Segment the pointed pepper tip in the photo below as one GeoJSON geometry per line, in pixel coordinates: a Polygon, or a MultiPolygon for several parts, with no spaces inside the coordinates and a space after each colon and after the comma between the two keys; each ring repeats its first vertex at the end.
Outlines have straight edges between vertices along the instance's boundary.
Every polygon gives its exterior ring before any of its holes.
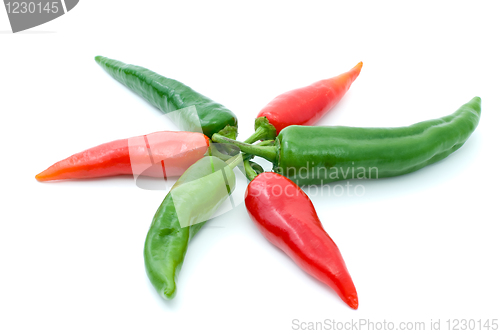
{"type": "Polygon", "coordinates": [[[346,302],[348,305],[350,307],[355,310],[357,310],[359,305],[358,299],[357,296],[352,296],[348,297],[346,302]]]}

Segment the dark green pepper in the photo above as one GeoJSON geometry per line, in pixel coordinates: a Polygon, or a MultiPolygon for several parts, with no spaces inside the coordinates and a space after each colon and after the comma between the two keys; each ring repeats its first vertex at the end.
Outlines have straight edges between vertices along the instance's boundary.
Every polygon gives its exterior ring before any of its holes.
{"type": "Polygon", "coordinates": [[[338,180],[369,178],[373,179],[400,175],[412,172],[445,158],[463,145],[478,125],[481,111],[481,99],[476,97],[452,114],[438,119],[421,122],[407,127],[393,128],[361,128],[340,126],[326,127],[300,126],[290,126],[283,129],[277,137],[275,146],[268,147],[251,145],[231,140],[216,134],[212,138],[217,142],[233,144],[246,153],[260,156],[274,163],[274,171],[291,179],[299,185],[322,184],[338,180]]]}
{"type": "Polygon", "coordinates": [[[167,78],[145,68],[128,64],[115,60],[96,55],[95,61],[115,79],[142,97],[165,113],[169,114],[174,111],[182,109],[187,111],[176,116],[185,119],[177,120],[181,124],[182,130],[189,131],[193,131],[193,123],[197,123],[199,117],[199,123],[204,134],[210,138],[214,134],[229,126],[224,135],[224,136],[235,139],[237,131],[237,119],[235,114],[225,107],[198,93],[189,87],[175,80],[167,78]],[[188,109],[184,109],[195,105],[197,114],[197,119],[192,120],[192,114],[188,109]]]}
{"type": "Polygon", "coordinates": [[[144,255],[146,271],[151,282],[160,295],[166,299],[171,299],[175,296],[177,277],[182,266],[189,242],[229,195],[235,187],[235,176],[233,169],[237,164],[242,163],[242,158],[240,154],[228,164],[218,158],[209,156],[202,158],[190,167],[178,180],[167,195],[155,214],[145,242],[144,255]]]}

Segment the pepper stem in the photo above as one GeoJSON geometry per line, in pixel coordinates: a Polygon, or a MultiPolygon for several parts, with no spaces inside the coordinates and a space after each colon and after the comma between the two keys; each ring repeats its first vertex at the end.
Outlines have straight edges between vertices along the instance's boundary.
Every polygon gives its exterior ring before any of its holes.
{"type": "Polygon", "coordinates": [[[215,142],[231,144],[239,148],[242,152],[247,153],[253,155],[259,156],[273,163],[273,164],[277,164],[277,148],[274,146],[264,146],[252,145],[227,138],[216,133],[213,135],[212,140],[215,142]]]}
{"type": "Polygon", "coordinates": [[[226,125],[223,129],[218,132],[220,134],[224,136],[232,139],[236,139],[238,132],[237,132],[238,130],[236,126],[226,125]]]}
{"type": "Polygon", "coordinates": [[[267,130],[263,127],[258,127],[254,133],[248,138],[243,142],[245,143],[252,144],[257,141],[263,139],[263,137],[265,137],[267,133],[267,130]]]}
{"type": "Polygon", "coordinates": [[[258,117],[255,121],[255,133],[250,136],[249,138],[244,141],[244,143],[251,144],[259,140],[274,140],[277,134],[276,129],[273,125],[269,123],[268,118],[264,116],[262,117],[258,117]]]}
{"type": "Polygon", "coordinates": [[[232,156],[225,154],[219,151],[212,141],[211,140],[209,148],[207,152],[208,155],[217,157],[218,158],[225,161],[231,158],[232,156]]]}
{"type": "Polygon", "coordinates": [[[247,178],[251,181],[258,175],[252,167],[249,160],[244,160],[244,167],[247,178]]]}
{"type": "Polygon", "coordinates": [[[259,146],[271,146],[273,145],[275,141],[273,140],[265,140],[267,141],[262,141],[254,145],[259,146]]]}
{"type": "Polygon", "coordinates": [[[233,169],[239,164],[243,162],[243,158],[242,154],[239,154],[227,160],[226,162],[231,169],[233,169]]]}

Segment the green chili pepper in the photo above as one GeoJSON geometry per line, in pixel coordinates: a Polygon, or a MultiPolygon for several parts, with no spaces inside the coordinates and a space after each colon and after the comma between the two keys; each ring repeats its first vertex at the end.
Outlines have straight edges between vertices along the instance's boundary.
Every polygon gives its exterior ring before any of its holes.
{"type": "Polygon", "coordinates": [[[235,141],[216,134],[212,137],[213,141],[237,145],[244,153],[260,156],[272,162],[276,172],[291,179],[299,185],[321,184],[339,180],[369,178],[373,179],[400,175],[412,172],[445,158],[463,145],[478,125],[481,111],[481,99],[476,97],[452,114],[438,119],[421,122],[407,127],[393,128],[361,128],[340,126],[328,127],[290,126],[283,129],[277,137],[275,146],[256,146],[235,141]]]}
{"type": "MultiPolygon", "coordinates": [[[[142,97],[165,113],[170,113],[174,111],[192,106],[196,107],[197,114],[203,133],[210,138],[214,134],[229,126],[223,136],[231,138],[236,138],[237,130],[237,119],[235,114],[225,107],[198,93],[189,87],[173,79],[167,78],[145,68],[128,64],[115,60],[96,55],[95,61],[115,79],[142,97]]],[[[182,118],[181,122],[184,131],[194,131],[193,127],[193,123],[197,123],[198,119],[193,120],[191,114],[188,112],[178,115],[182,118]]]]}
{"type": "Polygon", "coordinates": [[[175,296],[177,277],[181,269],[188,246],[190,240],[200,229],[235,188],[235,175],[232,169],[238,164],[242,162],[242,157],[239,155],[228,164],[216,157],[207,156],[201,159],[191,166],[177,181],[158,209],[154,217],[145,242],[144,255],[146,271],[151,282],[160,295],[166,299],[171,299],[175,296]]]}

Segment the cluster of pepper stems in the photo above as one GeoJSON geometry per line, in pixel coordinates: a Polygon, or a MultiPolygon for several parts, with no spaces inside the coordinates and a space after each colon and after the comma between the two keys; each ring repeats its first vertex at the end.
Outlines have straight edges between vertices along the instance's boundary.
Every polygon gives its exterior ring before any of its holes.
{"type": "MultiPolygon", "coordinates": [[[[338,247],[323,228],[312,202],[299,186],[325,183],[355,177],[353,173],[338,173],[339,169],[357,167],[357,178],[374,178],[395,176],[412,172],[444,158],[462,146],[478,125],[481,109],[480,98],[474,98],[451,115],[401,128],[382,128],[326,127],[312,126],[339,102],[361,71],[361,62],[347,72],[277,96],[259,112],[255,122],[255,133],[243,142],[236,141],[238,123],[236,115],[226,108],[177,81],[162,76],[145,68],[98,56],[95,61],[114,78],[167,114],[177,110],[194,106],[202,133],[190,131],[164,131],[142,136],[109,142],[76,154],[55,164],[35,177],[39,181],[91,178],[128,174],[162,177],[180,176],[156,212],[145,242],[144,255],[146,271],[151,282],[161,296],[168,300],[175,296],[177,279],[190,241],[233,190],[235,185],[234,167],[243,164],[246,176],[250,181],[246,189],[245,204],[249,215],[266,239],[283,251],[302,269],[334,290],[343,301],[353,309],[359,308],[357,292],[338,247]],[[273,172],[266,172],[252,160],[255,155],[273,162],[273,172]],[[366,174],[370,168],[376,168],[377,175],[366,174]],[[219,183],[221,171],[225,182],[219,183]]],[[[192,114],[181,115],[188,130],[192,114]]]]}

